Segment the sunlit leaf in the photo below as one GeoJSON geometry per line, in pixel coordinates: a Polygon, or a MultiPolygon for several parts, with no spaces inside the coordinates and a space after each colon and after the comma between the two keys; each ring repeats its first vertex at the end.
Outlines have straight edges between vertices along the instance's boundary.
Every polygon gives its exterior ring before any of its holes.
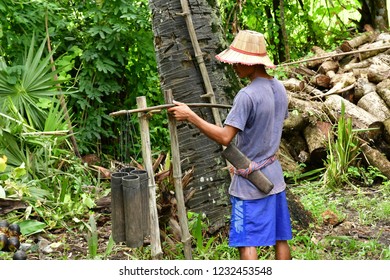
{"type": "Polygon", "coordinates": [[[41,232],[45,229],[46,225],[47,224],[34,220],[26,220],[19,223],[19,224],[22,235],[27,236],[35,234],[41,232]]]}
{"type": "Polygon", "coordinates": [[[1,157],[0,158],[0,172],[3,172],[6,168],[7,157],[4,155],[1,157]]]}

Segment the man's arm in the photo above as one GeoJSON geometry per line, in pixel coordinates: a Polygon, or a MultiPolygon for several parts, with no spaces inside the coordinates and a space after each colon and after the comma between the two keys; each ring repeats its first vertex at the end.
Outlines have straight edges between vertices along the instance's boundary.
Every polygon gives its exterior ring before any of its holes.
{"type": "Polygon", "coordinates": [[[168,112],[174,116],[176,120],[181,121],[188,121],[194,125],[203,133],[208,137],[213,140],[222,145],[227,146],[232,140],[237,133],[238,129],[234,127],[227,125],[223,127],[220,127],[214,124],[209,123],[200,117],[194,112],[184,103],[175,101],[173,102],[176,106],[168,109],[168,112]]]}

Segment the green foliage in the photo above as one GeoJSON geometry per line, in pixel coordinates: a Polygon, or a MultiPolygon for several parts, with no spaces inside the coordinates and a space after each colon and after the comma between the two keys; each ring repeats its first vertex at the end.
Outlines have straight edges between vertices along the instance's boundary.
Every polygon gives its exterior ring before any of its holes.
{"type": "Polygon", "coordinates": [[[45,223],[40,222],[36,220],[24,220],[19,223],[19,225],[21,229],[21,234],[26,237],[30,236],[31,235],[36,234],[43,231],[45,229],[46,225],[45,223]]]}
{"type": "Polygon", "coordinates": [[[36,52],[34,37],[25,56],[20,65],[13,63],[10,67],[3,61],[0,71],[0,96],[2,103],[0,110],[1,135],[0,140],[0,152],[2,156],[0,184],[0,194],[2,198],[21,200],[27,203],[27,207],[24,213],[18,213],[10,218],[17,220],[28,220],[40,219],[39,223],[31,227],[32,221],[26,226],[25,233],[27,235],[46,228],[51,229],[63,224],[66,220],[82,214],[94,205],[91,191],[86,192],[85,186],[91,185],[94,180],[91,172],[81,163],[80,159],[75,159],[67,141],[68,135],[68,125],[65,119],[65,114],[57,98],[60,81],[54,78],[56,73],[51,71],[50,54],[44,55],[45,39],[36,52]]]}
{"type": "Polygon", "coordinates": [[[199,213],[195,213],[189,212],[188,217],[190,221],[189,226],[192,235],[195,241],[196,247],[196,253],[200,259],[212,259],[213,257],[210,253],[210,249],[213,244],[214,241],[215,243],[215,238],[211,237],[206,241],[204,237],[204,232],[207,228],[208,226],[203,215],[199,213]]]}
{"type": "MultiPolygon", "coordinates": [[[[22,0],[18,6],[12,0],[4,0],[1,12],[5,15],[0,17],[0,57],[3,56],[6,63],[22,61],[19,53],[23,53],[26,42],[30,42],[31,34],[35,33],[38,40],[46,38],[47,32],[50,37],[51,44],[56,50],[56,65],[58,69],[58,78],[67,80],[66,86],[77,88],[79,92],[67,95],[67,102],[73,116],[74,129],[78,141],[79,149],[82,154],[97,152],[101,152],[116,156],[120,153],[119,148],[118,130],[123,119],[119,117],[114,119],[108,115],[112,112],[135,107],[135,97],[142,95],[146,96],[151,105],[163,103],[163,95],[161,94],[155,57],[148,5],[146,0],[134,1],[86,1],[82,2],[68,1],[34,1],[22,0]],[[48,23],[48,30],[44,28],[46,18],[48,23]]],[[[168,144],[160,139],[166,140],[167,130],[162,130],[163,137],[156,136],[158,147],[167,148],[168,144]]],[[[160,125],[160,118],[154,121],[150,125],[160,125]]]]}
{"type": "Polygon", "coordinates": [[[45,119],[47,118],[47,114],[42,107],[44,99],[52,99],[52,97],[59,94],[59,91],[56,91],[56,85],[60,83],[54,79],[56,73],[51,71],[50,59],[51,53],[43,58],[43,52],[46,41],[42,42],[36,54],[34,48],[35,41],[33,36],[30,44],[30,48],[22,64],[9,67],[3,62],[0,72],[0,100],[3,105],[0,112],[7,113],[12,117],[20,121],[25,120],[28,126],[42,130],[44,126],[45,119]]]}
{"type": "Polygon", "coordinates": [[[340,188],[345,184],[353,185],[350,182],[350,178],[349,167],[355,163],[360,152],[359,145],[359,141],[356,134],[352,128],[352,122],[351,118],[345,119],[345,106],[342,102],[341,111],[341,115],[338,122],[336,139],[333,143],[329,137],[328,154],[325,164],[326,169],[323,177],[324,181],[324,185],[332,189],[340,188]]]}
{"type": "Polygon", "coordinates": [[[349,236],[328,236],[321,240],[318,240],[312,233],[305,231],[296,232],[295,230],[293,240],[289,242],[290,246],[294,248],[292,255],[293,259],[300,260],[364,260],[381,259],[385,260],[388,259],[389,249],[380,244],[377,240],[361,241],[349,236]]]}
{"type": "Polygon", "coordinates": [[[91,259],[95,259],[97,255],[98,249],[98,236],[96,222],[94,216],[95,215],[91,215],[89,219],[89,223],[87,224],[86,225],[89,231],[87,235],[88,246],[89,252],[89,256],[91,259]]]}
{"type": "Polygon", "coordinates": [[[320,180],[322,175],[325,168],[319,168],[311,170],[305,171],[306,165],[303,163],[299,163],[299,168],[293,171],[287,172],[289,171],[284,171],[284,177],[287,183],[290,184],[296,185],[303,181],[315,181],[320,180]]]}
{"type": "Polygon", "coordinates": [[[80,148],[82,153],[102,151],[115,156],[118,152],[119,145],[112,145],[112,138],[117,140],[118,135],[115,129],[123,120],[122,118],[114,119],[109,116],[111,112],[123,109],[129,109],[135,106],[136,96],[145,95],[151,103],[161,103],[163,98],[159,91],[159,86],[148,7],[144,1],[105,1],[100,5],[95,6],[92,1],[85,5],[81,3],[69,8],[75,11],[74,17],[67,19],[74,24],[75,28],[71,30],[72,44],[77,46],[81,53],[72,75],[80,90],[80,94],[75,95],[68,101],[77,121],[77,137],[81,139],[80,148]]]}
{"type": "Polygon", "coordinates": [[[268,49],[274,58],[274,61],[279,61],[278,47],[288,43],[290,59],[295,60],[307,55],[313,46],[320,46],[324,49],[332,49],[339,44],[339,40],[344,40],[350,37],[350,31],[356,29],[355,21],[359,19],[361,15],[357,11],[361,5],[358,0],[338,1],[329,1],[325,0],[319,1],[312,0],[308,1],[284,1],[284,20],[286,31],[288,35],[288,42],[283,42],[280,35],[281,21],[281,17],[279,1],[257,1],[253,0],[243,1],[238,1],[218,0],[223,18],[226,33],[230,35],[235,28],[256,30],[265,34],[268,44],[268,49]],[[277,6],[273,6],[276,2],[277,6]]]}

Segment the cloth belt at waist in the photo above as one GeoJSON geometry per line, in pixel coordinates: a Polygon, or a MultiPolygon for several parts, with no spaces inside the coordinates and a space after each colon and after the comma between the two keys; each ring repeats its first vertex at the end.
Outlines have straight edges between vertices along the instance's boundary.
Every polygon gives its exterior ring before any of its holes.
{"type": "Polygon", "coordinates": [[[257,170],[259,170],[271,164],[277,159],[276,156],[277,155],[273,155],[271,156],[260,163],[259,163],[252,161],[246,169],[237,169],[232,166],[231,168],[230,166],[230,172],[243,177],[248,178],[249,175],[253,172],[257,170]]]}

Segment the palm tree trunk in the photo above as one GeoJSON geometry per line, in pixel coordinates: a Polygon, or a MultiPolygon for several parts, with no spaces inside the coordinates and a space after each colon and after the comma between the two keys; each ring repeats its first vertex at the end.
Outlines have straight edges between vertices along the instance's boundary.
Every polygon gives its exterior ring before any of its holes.
{"type": "MultiPolygon", "coordinates": [[[[174,100],[189,103],[210,102],[209,98],[204,96],[206,93],[205,84],[191,40],[187,27],[180,0],[150,0],[149,3],[152,14],[152,21],[155,47],[162,90],[172,90],[174,100]]],[[[196,190],[195,194],[187,203],[188,210],[205,213],[210,221],[212,228],[217,229],[225,224],[225,217],[229,212],[229,205],[227,190],[230,183],[230,175],[221,169],[227,165],[221,156],[222,146],[212,141],[202,134],[198,129],[187,123],[178,123],[177,127],[183,174],[194,166],[194,178],[185,191],[184,195],[194,189],[196,190]]],[[[218,63],[215,59],[216,52],[225,48],[222,44],[220,38],[223,38],[215,1],[201,1],[189,0],[188,3],[197,39],[203,55],[203,61],[206,67],[215,97],[215,102],[223,104],[231,104],[231,97],[228,93],[235,92],[237,88],[232,88],[232,80],[222,64],[218,63]]],[[[215,119],[211,108],[194,108],[195,112],[211,123],[215,123],[215,119]]],[[[226,117],[227,111],[220,108],[220,113],[222,121],[226,117]]]]}

